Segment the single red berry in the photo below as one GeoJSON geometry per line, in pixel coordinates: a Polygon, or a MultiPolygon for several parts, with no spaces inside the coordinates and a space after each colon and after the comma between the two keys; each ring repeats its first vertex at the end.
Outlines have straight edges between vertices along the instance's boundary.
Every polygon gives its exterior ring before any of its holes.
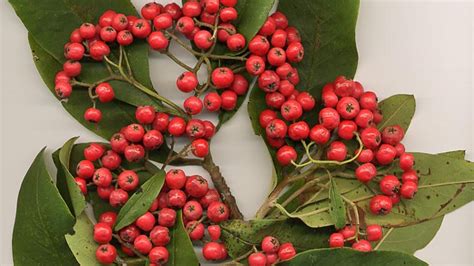
{"type": "Polygon", "coordinates": [[[208,191],[208,184],[207,180],[202,177],[198,175],[193,175],[188,178],[185,184],[185,190],[187,194],[193,197],[198,198],[203,197],[208,191]]]}
{"type": "Polygon", "coordinates": [[[224,203],[220,202],[212,202],[209,206],[207,210],[207,215],[210,220],[215,223],[219,223],[228,219],[230,214],[228,207],[224,203]]]}
{"type": "Polygon", "coordinates": [[[360,111],[360,107],[358,102],[355,98],[351,97],[344,97],[339,100],[339,101],[336,108],[341,117],[345,119],[354,119],[360,111]]]}
{"type": "Polygon", "coordinates": [[[191,221],[186,224],[186,229],[188,233],[191,240],[196,241],[201,239],[204,237],[205,229],[204,225],[201,223],[196,222],[198,221],[191,221]]]}
{"type": "Polygon", "coordinates": [[[287,58],[285,50],[281,49],[283,48],[276,47],[272,47],[274,48],[271,48],[267,55],[267,60],[271,66],[273,66],[277,67],[283,65],[286,61],[287,58]]]}
{"type": "Polygon", "coordinates": [[[265,237],[264,237],[261,243],[261,248],[263,252],[268,253],[275,253],[279,251],[280,245],[279,240],[272,236],[267,236],[265,237]]]}
{"type": "Polygon", "coordinates": [[[247,59],[246,64],[246,69],[249,74],[255,76],[261,75],[265,70],[265,60],[261,57],[256,55],[252,55],[247,59]]]}
{"type": "Polygon", "coordinates": [[[128,30],[124,30],[119,32],[118,31],[117,37],[117,41],[119,45],[123,46],[127,46],[133,43],[134,39],[132,32],[128,30]]]}
{"type": "Polygon", "coordinates": [[[179,19],[182,15],[182,11],[180,7],[180,6],[175,3],[170,3],[166,5],[165,6],[163,10],[163,11],[171,15],[173,19],[174,20],[175,20],[179,19]]]}
{"type": "MultiPolygon", "coordinates": [[[[363,149],[359,155],[357,159],[358,162],[363,163],[367,163],[372,161],[374,157],[374,154],[372,150],[368,149],[363,149]]],[[[358,152],[358,150],[356,150],[355,153],[356,155],[358,152]]]]}
{"type": "Polygon", "coordinates": [[[207,193],[202,197],[200,199],[200,201],[199,201],[203,208],[207,208],[212,202],[220,201],[220,196],[216,189],[208,189],[207,193]]]}
{"type": "Polygon", "coordinates": [[[231,111],[235,109],[237,105],[237,100],[238,96],[237,95],[234,91],[230,90],[225,90],[221,95],[222,103],[221,107],[222,109],[227,111],[231,111]]]}
{"type": "Polygon", "coordinates": [[[90,39],[95,37],[96,33],[96,26],[90,23],[84,23],[80,26],[79,31],[79,32],[82,38],[85,39],[90,39]]]}
{"type": "Polygon", "coordinates": [[[236,20],[238,16],[238,13],[236,9],[232,7],[225,7],[220,10],[219,14],[221,21],[226,22],[228,22],[236,20]]]}
{"type": "Polygon", "coordinates": [[[281,113],[284,119],[288,121],[292,121],[300,118],[303,113],[303,110],[301,105],[298,101],[294,100],[287,100],[281,107],[281,113]]]}
{"type": "Polygon", "coordinates": [[[281,12],[279,11],[274,12],[271,16],[274,20],[278,29],[286,29],[288,26],[288,20],[286,16],[281,12]]]}
{"type": "MultiPolygon", "coordinates": [[[[316,103],[315,99],[313,97],[310,93],[306,92],[301,92],[297,95],[296,99],[301,105],[304,111],[309,111],[313,109],[316,103]]],[[[280,85],[280,89],[281,91],[282,87],[284,81],[282,81],[280,85]]]]}
{"type": "Polygon", "coordinates": [[[267,93],[265,96],[266,105],[274,109],[280,109],[283,104],[286,100],[285,96],[278,92],[274,92],[270,93],[267,93]]]}
{"type": "Polygon", "coordinates": [[[381,180],[379,184],[380,189],[382,193],[388,196],[391,196],[398,193],[400,189],[400,182],[396,176],[392,175],[385,175],[381,180]]]}
{"type": "Polygon", "coordinates": [[[78,76],[81,72],[82,68],[81,63],[77,61],[67,60],[63,65],[63,70],[66,75],[70,77],[74,77],[78,76]]]}
{"type": "Polygon", "coordinates": [[[186,128],[186,133],[188,137],[195,139],[199,138],[203,138],[205,135],[205,130],[204,125],[201,120],[195,119],[190,119],[192,120],[188,121],[186,128]]]}
{"type": "Polygon", "coordinates": [[[370,181],[375,177],[377,173],[377,169],[376,168],[372,163],[368,162],[369,163],[365,163],[357,167],[355,174],[357,178],[360,182],[366,183],[370,181]]]}
{"type": "Polygon", "coordinates": [[[106,187],[110,186],[113,178],[112,174],[109,169],[103,167],[98,169],[94,172],[93,179],[94,184],[99,187],[106,187]]]}
{"type": "Polygon", "coordinates": [[[344,246],[344,236],[340,233],[332,233],[329,238],[329,247],[334,248],[340,248],[344,246]]]}
{"type": "Polygon", "coordinates": [[[304,121],[298,121],[300,122],[296,122],[290,125],[288,129],[288,134],[291,139],[295,141],[298,141],[306,139],[309,135],[310,129],[308,124],[304,121]]]}
{"type": "Polygon", "coordinates": [[[384,195],[376,195],[371,199],[370,204],[370,209],[373,214],[384,215],[390,213],[390,212],[392,208],[392,200],[388,197],[384,195]]]}
{"type": "Polygon", "coordinates": [[[327,107],[335,108],[337,105],[339,101],[339,100],[338,96],[332,91],[322,92],[322,101],[324,106],[327,107]]]}
{"type": "Polygon", "coordinates": [[[115,189],[112,185],[108,187],[97,187],[97,193],[100,198],[106,201],[108,201],[110,200],[110,196],[114,190],[115,189]]]}
{"type": "Polygon", "coordinates": [[[299,42],[293,42],[289,44],[286,50],[286,54],[288,61],[293,63],[297,63],[302,61],[304,57],[304,49],[303,45],[299,42]]]}
{"type": "Polygon", "coordinates": [[[57,84],[62,82],[69,83],[70,79],[70,78],[66,73],[65,71],[60,71],[56,73],[55,78],[55,84],[57,84]]]}
{"type": "Polygon", "coordinates": [[[260,35],[256,35],[249,43],[248,50],[254,55],[260,56],[261,57],[266,56],[266,55],[270,49],[270,44],[268,40],[265,36],[260,35]]]}
{"type": "Polygon", "coordinates": [[[402,175],[402,182],[404,183],[408,181],[411,181],[417,184],[418,184],[418,177],[416,171],[412,170],[411,170],[404,172],[402,175]]]}
{"type": "Polygon", "coordinates": [[[322,109],[319,113],[319,123],[323,126],[329,130],[331,130],[337,128],[340,122],[340,115],[335,109],[328,107],[322,109]]]}
{"type": "Polygon", "coordinates": [[[201,3],[205,12],[207,12],[211,14],[214,14],[218,12],[219,10],[220,5],[219,0],[204,0],[206,1],[202,1],[201,3]]]}
{"type": "Polygon", "coordinates": [[[169,243],[171,239],[169,234],[169,230],[167,227],[161,226],[155,226],[151,231],[149,235],[153,245],[158,246],[165,246],[169,243]]]}
{"type": "Polygon", "coordinates": [[[70,42],[73,43],[82,43],[83,41],[83,39],[80,33],[80,30],[78,29],[76,29],[72,31],[70,35],[70,42]]]}
{"type": "Polygon", "coordinates": [[[237,4],[238,0],[220,0],[220,3],[224,6],[229,7],[233,7],[237,4]]]}
{"type": "Polygon", "coordinates": [[[397,151],[396,150],[392,145],[386,144],[382,144],[375,154],[375,157],[378,163],[382,165],[387,165],[389,164],[395,159],[397,151]]]}
{"type": "Polygon", "coordinates": [[[169,121],[168,130],[168,131],[170,135],[178,137],[184,134],[186,126],[186,122],[183,118],[179,117],[174,117],[169,121]]]}
{"type": "Polygon", "coordinates": [[[192,114],[190,115],[195,115],[199,114],[202,110],[203,106],[202,100],[199,98],[195,96],[189,96],[184,102],[183,106],[187,113],[192,114]]]}
{"type": "Polygon", "coordinates": [[[133,244],[134,248],[139,252],[144,255],[148,254],[153,247],[152,243],[151,242],[148,237],[149,236],[144,235],[140,235],[134,240],[133,244]]]}
{"type": "Polygon", "coordinates": [[[338,161],[342,161],[346,158],[347,154],[347,149],[346,145],[342,142],[338,141],[335,141],[331,143],[327,151],[326,155],[328,160],[338,161]]]}
{"type": "Polygon", "coordinates": [[[380,110],[376,109],[377,110],[373,111],[374,115],[374,123],[377,124],[381,123],[383,119],[383,116],[380,110]]]}
{"type": "Polygon", "coordinates": [[[161,5],[154,2],[152,2],[145,4],[141,9],[141,13],[142,17],[148,20],[150,20],[154,19],[157,15],[161,13],[162,6],[161,5]]]}
{"type": "Polygon", "coordinates": [[[337,130],[338,136],[342,139],[346,140],[350,140],[353,138],[354,134],[357,130],[357,126],[355,122],[351,120],[343,120],[345,121],[341,121],[338,127],[338,132],[337,130]]]}
{"type": "Polygon", "coordinates": [[[135,113],[135,117],[139,123],[144,124],[150,124],[154,121],[155,117],[155,111],[154,107],[150,106],[138,106],[135,113]]]}
{"type": "Polygon", "coordinates": [[[334,92],[340,97],[345,97],[352,96],[354,89],[355,85],[353,81],[351,80],[346,79],[346,77],[342,76],[340,76],[336,78],[334,82],[334,92]]]}
{"type": "Polygon", "coordinates": [[[105,151],[104,147],[102,145],[95,143],[91,143],[89,146],[84,149],[83,153],[85,158],[90,161],[95,161],[102,157],[105,151]]]}
{"type": "Polygon", "coordinates": [[[115,247],[113,245],[109,244],[103,244],[98,247],[96,251],[96,258],[99,263],[106,264],[112,264],[115,260],[117,256],[117,251],[115,247]]]}
{"type": "Polygon", "coordinates": [[[290,260],[291,259],[296,255],[296,251],[292,244],[293,243],[282,243],[278,252],[279,259],[282,261],[290,260]]]}
{"type": "Polygon", "coordinates": [[[119,175],[117,179],[118,186],[122,189],[126,191],[130,191],[134,190],[138,187],[139,183],[139,178],[137,174],[134,171],[130,170],[123,170],[119,175]]]}
{"type": "Polygon", "coordinates": [[[272,46],[275,47],[283,48],[286,46],[287,38],[287,33],[285,30],[281,29],[277,29],[272,36],[270,41],[272,46]]]}
{"type": "Polygon", "coordinates": [[[244,36],[242,34],[238,33],[230,36],[229,36],[226,42],[228,47],[230,51],[236,52],[242,50],[246,45],[246,40],[244,36]]]}
{"type": "Polygon", "coordinates": [[[151,26],[149,21],[144,19],[137,19],[134,23],[132,28],[131,29],[132,35],[140,39],[143,39],[149,36],[151,32],[152,31],[151,26]]]}
{"type": "Polygon", "coordinates": [[[310,131],[309,138],[317,144],[321,145],[326,143],[329,141],[331,134],[328,129],[321,125],[315,125],[310,131]]]}
{"type": "Polygon", "coordinates": [[[220,110],[222,104],[222,100],[220,95],[218,93],[214,92],[209,92],[204,98],[204,106],[208,111],[213,112],[220,110]]]}
{"type": "Polygon", "coordinates": [[[127,192],[121,189],[116,189],[111,192],[109,199],[109,204],[113,207],[118,207],[122,206],[127,202],[129,197],[127,192]]]}
{"type": "Polygon", "coordinates": [[[355,226],[351,225],[347,225],[338,232],[341,233],[343,235],[344,239],[348,239],[353,238],[356,234],[356,230],[357,230],[355,226]]]}
{"type": "Polygon", "coordinates": [[[400,196],[403,198],[408,199],[412,199],[416,193],[418,189],[418,184],[412,181],[407,181],[403,183],[400,189],[400,196]]]}
{"type": "Polygon", "coordinates": [[[221,227],[218,225],[209,225],[207,228],[209,235],[212,241],[218,241],[221,235],[221,227]]]}
{"type": "Polygon", "coordinates": [[[267,19],[262,26],[258,34],[265,36],[265,37],[270,36],[276,31],[276,24],[275,20],[271,17],[268,17],[267,19]]]}
{"type": "Polygon", "coordinates": [[[277,117],[277,113],[274,111],[269,109],[265,109],[267,110],[262,111],[259,116],[259,123],[262,128],[266,128],[270,122],[276,119],[277,117]]]}
{"type": "Polygon", "coordinates": [[[105,42],[97,40],[92,44],[90,46],[89,51],[91,58],[97,61],[102,61],[104,56],[108,56],[110,53],[110,48],[105,42]]]}
{"type": "Polygon", "coordinates": [[[147,38],[148,43],[153,50],[159,51],[163,51],[167,49],[169,45],[169,41],[167,37],[165,36],[163,32],[159,31],[154,31],[149,34],[148,39],[147,38]]]}
{"type": "Polygon", "coordinates": [[[396,148],[397,153],[396,157],[400,157],[401,155],[405,153],[405,146],[401,143],[399,143],[395,145],[395,150],[396,148]]]}
{"type": "Polygon", "coordinates": [[[201,14],[202,10],[201,4],[199,2],[195,1],[190,1],[183,4],[182,11],[184,15],[184,16],[191,17],[197,17],[201,14]]]}
{"type": "Polygon", "coordinates": [[[183,214],[186,219],[191,220],[197,220],[201,218],[203,211],[203,209],[200,203],[194,200],[193,200],[186,202],[186,203],[183,208],[183,214]]]}
{"type": "Polygon", "coordinates": [[[109,225],[112,228],[115,224],[117,218],[117,214],[115,212],[109,211],[107,212],[105,212],[100,215],[99,218],[98,222],[101,223],[105,223],[109,225]]]}
{"type": "Polygon", "coordinates": [[[169,28],[173,25],[173,19],[171,15],[167,13],[163,13],[161,14],[160,14],[153,19],[153,24],[156,30],[165,30],[169,28]]]}
{"type": "Polygon", "coordinates": [[[286,136],[288,128],[286,124],[283,120],[278,119],[274,119],[267,124],[266,129],[266,135],[272,138],[283,138],[286,136]]]}
{"type": "MultiPolygon", "coordinates": [[[[276,72],[279,77],[283,80],[288,80],[288,82],[291,75],[292,75],[293,67],[288,63],[284,63],[284,64],[276,68],[276,72]]],[[[292,84],[294,85],[293,82],[292,84]]]]}
{"type": "Polygon", "coordinates": [[[112,101],[115,97],[115,95],[114,91],[112,87],[108,82],[103,82],[105,83],[100,83],[95,89],[95,91],[98,97],[99,101],[104,103],[112,101]]]}
{"type": "Polygon", "coordinates": [[[209,144],[207,140],[203,139],[195,139],[197,140],[193,140],[191,144],[191,150],[195,157],[203,158],[206,157],[209,153],[209,144]]]}
{"type": "Polygon", "coordinates": [[[214,69],[211,75],[212,83],[219,89],[229,88],[232,84],[234,80],[234,75],[233,71],[229,68],[225,67],[219,67],[215,69],[214,69]]]}
{"type": "Polygon", "coordinates": [[[157,112],[155,115],[155,119],[153,122],[153,129],[157,130],[163,133],[167,130],[169,122],[169,115],[165,113],[157,112]]]}
{"type": "Polygon", "coordinates": [[[263,266],[267,265],[267,262],[266,257],[263,253],[259,252],[255,252],[257,253],[252,253],[248,258],[248,265],[251,266],[263,266]]]}
{"type": "Polygon", "coordinates": [[[158,224],[162,226],[169,227],[175,226],[174,225],[176,221],[176,211],[172,209],[166,208],[162,208],[158,216],[158,224]]]}
{"type": "Polygon", "coordinates": [[[87,195],[87,184],[85,179],[79,177],[75,177],[77,178],[74,178],[74,180],[76,184],[79,188],[82,193],[82,194],[87,195]]]}
{"type": "Polygon", "coordinates": [[[164,138],[161,132],[157,130],[150,130],[144,135],[143,140],[143,146],[148,150],[154,150],[160,148],[161,146],[164,142],[164,138]]]}
{"type": "Polygon", "coordinates": [[[355,119],[356,124],[361,128],[365,128],[370,127],[374,124],[374,116],[372,111],[366,109],[362,109],[357,115],[355,119]]]}
{"type": "Polygon", "coordinates": [[[167,173],[165,177],[166,185],[171,189],[179,189],[183,188],[186,182],[186,176],[183,170],[179,169],[172,169],[167,172],[167,173]]]}
{"type": "Polygon", "coordinates": [[[61,81],[55,84],[55,92],[57,96],[61,99],[64,99],[69,98],[72,93],[72,87],[69,82],[65,82],[61,81]]]}
{"type": "Polygon", "coordinates": [[[196,47],[202,50],[208,50],[213,44],[212,34],[209,31],[205,30],[199,30],[194,36],[193,40],[196,47]]]}
{"type": "Polygon", "coordinates": [[[159,265],[163,265],[167,262],[168,262],[169,257],[169,253],[167,249],[165,247],[157,246],[159,247],[155,247],[149,252],[148,257],[150,261],[151,264],[159,265]]]}
{"type": "Polygon", "coordinates": [[[196,89],[196,88],[198,84],[198,80],[196,76],[193,72],[185,72],[179,76],[176,82],[177,88],[181,91],[186,93],[191,92],[196,89]]]}
{"type": "Polygon", "coordinates": [[[285,166],[291,164],[292,161],[295,162],[297,158],[297,154],[295,149],[293,147],[286,145],[278,149],[276,156],[278,161],[280,165],[285,166]]]}
{"type": "Polygon", "coordinates": [[[299,31],[295,27],[291,27],[291,26],[286,28],[286,31],[288,35],[288,39],[287,43],[297,42],[301,42],[301,37],[299,31]]]}
{"type": "MultiPolygon", "coordinates": [[[[137,21],[139,18],[135,16],[131,15],[129,15],[128,17],[127,15],[128,25],[126,30],[131,31],[134,25],[135,21],[137,21]]],[[[131,35],[131,32],[130,33],[131,35]]]]}
{"type": "Polygon", "coordinates": [[[123,133],[126,139],[131,142],[138,142],[142,141],[143,137],[145,133],[145,130],[143,126],[139,124],[131,124],[124,128],[124,130],[123,133]]]}
{"type": "Polygon", "coordinates": [[[274,71],[270,70],[265,70],[258,78],[258,85],[260,89],[267,93],[274,92],[278,90],[280,86],[280,79],[278,75],[274,71]]]}
{"type": "Polygon", "coordinates": [[[359,241],[354,243],[352,246],[353,249],[362,252],[368,252],[372,250],[371,244],[366,240],[359,240],[359,241]]]}
{"type": "Polygon", "coordinates": [[[415,163],[415,159],[413,155],[414,154],[404,153],[400,156],[399,164],[400,168],[405,171],[408,171],[412,169],[415,163]]]}
{"type": "Polygon", "coordinates": [[[114,17],[116,14],[116,12],[112,10],[107,10],[100,16],[99,21],[99,26],[103,27],[110,26],[114,17]]]}
{"type": "Polygon", "coordinates": [[[374,241],[378,241],[382,238],[383,232],[382,227],[379,225],[373,224],[375,225],[368,225],[366,229],[367,239],[367,240],[372,242],[374,241]]]}
{"type": "Polygon", "coordinates": [[[207,242],[204,246],[202,250],[203,257],[207,260],[209,261],[213,261],[222,260],[223,258],[223,252],[221,244],[220,244],[216,242],[207,242]]]}
{"type": "Polygon", "coordinates": [[[229,37],[232,35],[237,33],[235,26],[229,23],[221,23],[217,32],[217,39],[221,42],[226,43],[229,37]]]}
{"type": "Polygon", "coordinates": [[[360,99],[361,95],[364,93],[364,89],[361,83],[356,81],[354,83],[354,90],[352,94],[353,97],[357,99],[360,99]]]}
{"type": "MultiPolygon", "coordinates": [[[[293,84],[287,80],[281,80],[279,89],[278,90],[283,96],[288,97],[292,96],[295,90],[295,88],[293,84]]],[[[308,111],[310,107],[313,108],[315,103],[314,99],[310,94],[305,92],[306,93],[301,93],[302,97],[301,98],[297,98],[297,100],[302,106],[305,111],[308,111]],[[312,102],[313,104],[311,107],[311,100],[312,98],[312,102]],[[309,95],[311,98],[308,97],[309,95]]]]}
{"type": "Polygon", "coordinates": [[[194,30],[195,26],[195,24],[192,18],[185,16],[186,17],[182,17],[177,21],[176,28],[177,30],[183,34],[189,34],[194,30]]]}
{"type": "Polygon", "coordinates": [[[360,137],[362,142],[364,146],[365,147],[369,149],[375,149],[380,145],[381,141],[381,134],[379,130],[375,128],[371,127],[365,129],[360,133],[360,137]]]}
{"type": "Polygon", "coordinates": [[[396,126],[391,126],[385,127],[381,133],[382,135],[382,142],[394,146],[398,144],[403,139],[404,135],[404,130],[398,125],[394,125],[396,126]]]}
{"type": "Polygon", "coordinates": [[[156,220],[156,219],[152,213],[150,212],[146,212],[146,213],[139,217],[137,219],[135,223],[140,229],[144,231],[148,231],[152,230],[155,224],[156,220]]]}
{"type": "Polygon", "coordinates": [[[100,110],[92,107],[86,110],[84,114],[84,119],[92,123],[98,123],[100,122],[102,118],[102,114],[100,110]]]}
{"type": "Polygon", "coordinates": [[[367,91],[360,96],[359,102],[362,109],[367,109],[373,111],[374,111],[377,109],[378,105],[378,100],[376,94],[370,91],[367,91]]]}
{"type": "Polygon", "coordinates": [[[85,51],[85,49],[83,45],[79,43],[72,43],[68,45],[67,45],[65,49],[65,56],[67,59],[74,60],[78,61],[82,59],[85,51]]]}
{"type": "Polygon", "coordinates": [[[395,195],[391,195],[390,197],[392,204],[393,205],[398,204],[400,201],[400,195],[398,194],[393,194],[395,195]]]}
{"type": "Polygon", "coordinates": [[[267,136],[266,137],[268,145],[276,149],[280,149],[279,148],[286,144],[286,142],[284,138],[271,138],[267,136]]]}
{"type": "Polygon", "coordinates": [[[123,153],[125,149],[129,144],[129,143],[125,137],[125,135],[121,133],[117,133],[113,135],[110,140],[110,143],[112,150],[118,153],[123,153]]]}
{"type": "Polygon", "coordinates": [[[171,207],[177,208],[181,208],[185,205],[186,201],[186,194],[181,190],[177,189],[173,189],[168,192],[168,205],[171,207]]]}
{"type": "Polygon", "coordinates": [[[117,31],[121,31],[127,29],[129,24],[127,16],[126,16],[123,14],[116,14],[113,18],[111,22],[111,26],[117,31]]]}
{"type": "Polygon", "coordinates": [[[124,151],[124,155],[127,161],[131,162],[135,162],[139,161],[143,159],[145,155],[145,150],[143,146],[138,144],[133,144],[128,146],[127,146],[124,151]]]}
{"type": "Polygon", "coordinates": [[[249,86],[249,83],[247,79],[243,76],[239,74],[235,74],[237,75],[234,75],[234,80],[230,88],[233,91],[238,95],[241,96],[246,94],[248,90],[249,86]]]}
{"type": "Polygon", "coordinates": [[[90,179],[93,175],[95,171],[95,169],[94,165],[91,161],[87,160],[81,160],[77,165],[76,170],[76,174],[80,177],[86,179],[90,179]]]}

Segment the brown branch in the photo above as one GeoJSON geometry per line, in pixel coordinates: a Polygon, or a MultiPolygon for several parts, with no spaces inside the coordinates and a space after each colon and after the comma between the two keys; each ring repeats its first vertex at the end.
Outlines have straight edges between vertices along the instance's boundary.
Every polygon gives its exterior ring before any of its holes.
{"type": "Polygon", "coordinates": [[[213,162],[212,155],[210,154],[206,156],[202,164],[203,168],[208,171],[210,175],[215,187],[222,197],[224,201],[230,209],[230,217],[233,219],[243,219],[243,215],[240,211],[237,205],[236,201],[229,188],[225,180],[220,171],[219,167],[213,162]]]}

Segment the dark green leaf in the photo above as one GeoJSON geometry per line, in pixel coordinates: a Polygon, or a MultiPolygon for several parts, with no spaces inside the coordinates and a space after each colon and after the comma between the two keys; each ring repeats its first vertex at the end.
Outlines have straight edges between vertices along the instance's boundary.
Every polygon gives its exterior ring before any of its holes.
{"type": "Polygon", "coordinates": [[[61,195],[71,211],[77,217],[82,213],[86,206],[85,198],[81,191],[75,182],[74,177],[69,171],[70,165],[70,158],[73,146],[78,137],[76,137],[67,141],[63,146],[63,147],[54,153],[53,154],[53,159],[57,169],[57,173],[56,184],[61,195]]]}
{"type": "Polygon", "coordinates": [[[299,254],[293,259],[289,261],[280,263],[279,265],[295,266],[306,265],[330,265],[335,266],[358,265],[362,266],[367,265],[367,266],[378,265],[391,266],[389,265],[397,266],[401,265],[420,266],[429,265],[424,262],[410,255],[398,252],[388,251],[358,252],[352,249],[342,248],[340,249],[317,249],[304,252],[299,254]]]}
{"type": "Polygon", "coordinates": [[[327,240],[329,236],[333,231],[331,227],[316,229],[309,228],[298,220],[289,220],[253,220],[249,221],[237,220],[228,221],[221,224],[222,232],[222,238],[231,257],[234,258],[241,256],[251,250],[253,245],[258,247],[265,236],[271,235],[277,238],[281,243],[288,242],[292,242],[295,247],[299,252],[315,248],[320,248],[327,247],[327,240]]]}
{"type": "Polygon", "coordinates": [[[401,94],[392,96],[380,102],[379,107],[383,115],[383,120],[378,126],[379,129],[382,129],[387,126],[400,125],[406,132],[410,124],[411,120],[414,115],[416,107],[415,99],[413,95],[403,95],[401,94]]]}
{"type": "Polygon", "coordinates": [[[190,239],[183,223],[182,210],[177,211],[176,222],[175,226],[170,230],[170,236],[171,240],[167,247],[169,251],[170,255],[167,265],[172,266],[179,266],[183,265],[190,266],[199,265],[199,261],[194,251],[193,245],[190,239]]]}
{"type": "Polygon", "coordinates": [[[164,171],[160,171],[154,175],[140,187],[120,210],[118,214],[116,223],[115,230],[119,230],[128,225],[134,222],[137,218],[145,213],[150,207],[153,201],[158,195],[164,183],[164,178],[165,174],[164,171]]]}
{"type": "Polygon", "coordinates": [[[22,183],[18,197],[12,245],[13,253],[13,258],[15,265],[78,265],[66,242],[64,235],[71,232],[74,222],[74,217],[70,212],[67,205],[63,200],[46,169],[44,161],[44,148],[37,156],[26,174],[22,183]]]}
{"type": "Polygon", "coordinates": [[[331,178],[329,190],[329,212],[331,216],[333,222],[336,228],[339,229],[345,226],[346,224],[346,207],[343,199],[337,187],[336,182],[334,178],[331,178]]]}
{"type": "Polygon", "coordinates": [[[80,265],[100,266],[101,264],[96,260],[95,255],[97,249],[99,245],[94,241],[92,231],[93,233],[93,224],[84,212],[81,215],[77,217],[76,222],[74,226],[74,233],[65,235],[65,237],[69,247],[80,265]]]}
{"type": "Polygon", "coordinates": [[[261,0],[257,1],[247,0],[239,0],[236,9],[238,10],[239,16],[238,20],[236,25],[238,32],[245,36],[248,43],[258,32],[263,24],[266,20],[276,0],[261,0]]]}

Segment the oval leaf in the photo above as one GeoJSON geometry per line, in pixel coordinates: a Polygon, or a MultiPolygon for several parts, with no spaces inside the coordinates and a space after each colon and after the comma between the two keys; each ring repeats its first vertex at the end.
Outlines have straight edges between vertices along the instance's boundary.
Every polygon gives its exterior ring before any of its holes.
{"type": "Polygon", "coordinates": [[[338,189],[334,178],[331,178],[329,190],[329,205],[330,203],[329,211],[333,222],[336,228],[339,229],[345,226],[346,224],[346,208],[345,203],[341,195],[340,194],[338,189]]]}
{"type": "Polygon", "coordinates": [[[99,245],[94,241],[92,232],[94,227],[92,223],[85,213],[83,213],[77,217],[76,222],[73,228],[74,232],[65,236],[68,245],[80,265],[100,266],[101,264],[96,259],[95,253],[99,245]]]}
{"type": "Polygon", "coordinates": [[[183,265],[190,266],[199,265],[199,261],[194,251],[193,245],[190,239],[183,223],[182,210],[177,211],[176,222],[175,226],[170,230],[170,236],[171,240],[167,247],[170,254],[169,259],[166,265],[173,266],[179,266],[183,265]]]}
{"type": "Polygon", "coordinates": [[[64,235],[71,231],[74,224],[74,218],[58,191],[46,169],[44,161],[44,148],[37,156],[26,174],[22,183],[18,197],[13,235],[12,247],[13,251],[13,258],[15,265],[78,265],[66,242],[64,235]]]}
{"type": "Polygon", "coordinates": [[[118,214],[116,223],[115,228],[117,231],[134,222],[137,218],[145,213],[150,207],[153,201],[158,195],[164,183],[164,178],[165,174],[164,171],[160,170],[141,186],[132,196],[127,202],[120,210],[118,214]]]}
{"type": "Polygon", "coordinates": [[[274,6],[275,0],[261,0],[257,1],[251,0],[239,0],[235,8],[238,10],[239,17],[236,23],[237,28],[239,33],[241,33],[245,37],[248,42],[257,34],[263,24],[266,20],[273,6],[274,6]]]}
{"type": "Polygon", "coordinates": [[[401,94],[392,96],[380,102],[379,107],[383,115],[383,120],[378,126],[379,129],[382,129],[387,126],[396,125],[400,125],[406,132],[410,124],[415,112],[416,106],[415,99],[413,95],[405,95],[401,94]]]}

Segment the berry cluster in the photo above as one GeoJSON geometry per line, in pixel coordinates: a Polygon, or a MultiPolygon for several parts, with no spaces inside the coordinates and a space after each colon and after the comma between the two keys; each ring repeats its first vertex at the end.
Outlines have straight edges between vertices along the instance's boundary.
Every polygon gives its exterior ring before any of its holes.
{"type": "Polygon", "coordinates": [[[345,243],[352,243],[352,249],[364,252],[368,252],[372,250],[371,242],[375,242],[381,240],[383,233],[382,227],[379,225],[368,225],[365,230],[365,233],[358,232],[356,226],[347,226],[337,232],[330,235],[329,242],[329,246],[332,248],[339,248],[344,247],[345,243]],[[359,239],[359,235],[364,235],[366,239],[359,239]]]}
{"type": "Polygon", "coordinates": [[[248,265],[253,266],[261,266],[274,265],[281,261],[291,260],[296,255],[296,251],[291,242],[280,244],[277,238],[271,236],[267,236],[263,238],[261,244],[261,248],[262,252],[256,252],[249,255],[248,260],[248,265]]]}

